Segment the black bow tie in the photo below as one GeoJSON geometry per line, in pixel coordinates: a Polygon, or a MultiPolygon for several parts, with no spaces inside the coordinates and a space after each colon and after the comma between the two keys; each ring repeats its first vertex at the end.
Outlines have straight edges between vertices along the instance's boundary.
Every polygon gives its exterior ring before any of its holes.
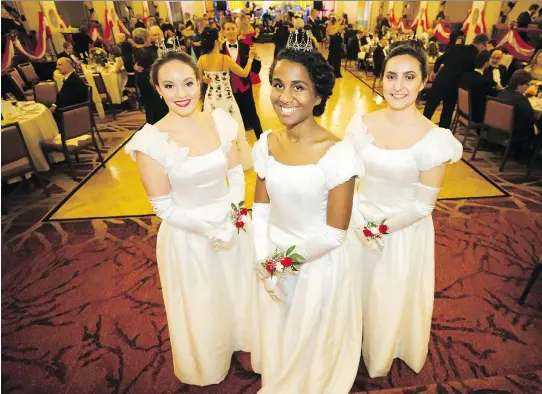
{"type": "Polygon", "coordinates": [[[236,48],[239,46],[236,44],[228,44],[228,47],[231,48],[236,48]]]}

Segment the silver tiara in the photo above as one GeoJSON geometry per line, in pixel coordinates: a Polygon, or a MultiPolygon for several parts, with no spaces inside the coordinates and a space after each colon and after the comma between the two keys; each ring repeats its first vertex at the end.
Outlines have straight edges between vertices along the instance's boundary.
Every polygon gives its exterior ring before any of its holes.
{"type": "Polygon", "coordinates": [[[286,47],[288,49],[292,49],[296,51],[313,51],[312,33],[309,31],[303,31],[295,30],[290,32],[286,47]]]}
{"type": "Polygon", "coordinates": [[[164,38],[163,37],[161,41],[157,42],[157,46],[161,55],[161,56],[165,56],[166,54],[174,52],[175,53],[182,52],[182,46],[178,37],[174,36],[172,42],[172,47],[166,47],[166,43],[164,38]]]}

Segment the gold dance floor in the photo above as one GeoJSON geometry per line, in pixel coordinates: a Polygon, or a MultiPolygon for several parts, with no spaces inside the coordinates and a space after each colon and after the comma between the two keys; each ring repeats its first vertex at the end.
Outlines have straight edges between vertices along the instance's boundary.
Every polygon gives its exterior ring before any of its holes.
{"type": "MultiPolygon", "coordinates": [[[[136,164],[124,152],[124,145],[108,159],[106,169],[100,169],[94,172],[81,183],[79,187],[48,215],[48,220],[68,220],[94,218],[143,216],[153,214],[140,180],[136,164]]],[[[319,119],[322,125],[342,137],[349,121],[356,111],[370,112],[382,107],[382,100],[365,85],[348,72],[343,70],[343,78],[337,81],[333,95],[330,99],[325,114],[319,119]]],[[[439,198],[446,199],[480,198],[504,196],[506,194],[463,160],[450,166],[439,198]]],[[[258,50],[262,61],[261,84],[253,89],[263,129],[276,129],[281,127],[269,101],[270,86],[267,77],[272,60],[273,44],[260,44],[258,50]]],[[[246,178],[246,206],[251,208],[256,176],[254,172],[250,171],[245,174],[246,178]]],[[[251,131],[248,135],[251,146],[256,138],[251,131]]]]}

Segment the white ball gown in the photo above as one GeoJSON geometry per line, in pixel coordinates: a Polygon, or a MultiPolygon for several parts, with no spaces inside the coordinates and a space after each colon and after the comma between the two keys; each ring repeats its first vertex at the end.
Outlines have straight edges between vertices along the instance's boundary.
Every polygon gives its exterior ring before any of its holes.
{"type": "MultiPolygon", "coordinates": [[[[277,301],[271,299],[260,280],[255,280],[256,327],[252,355],[252,365],[255,371],[262,374],[262,388],[259,394],[310,393],[348,393],[354,382],[360,361],[362,328],[361,303],[359,297],[359,260],[350,255],[352,242],[358,242],[354,232],[349,232],[345,243],[322,257],[303,265],[297,276],[289,276],[286,280],[287,300],[277,301]]],[[[254,168],[260,178],[265,178],[270,202],[270,213],[268,225],[268,235],[271,253],[277,248],[284,250],[322,232],[326,222],[328,191],[359,174],[359,166],[353,145],[346,141],[337,142],[315,165],[288,166],[274,160],[268,150],[267,139],[270,131],[265,131],[253,148],[254,168]]]]}
{"type": "MultiPolygon", "coordinates": [[[[229,371],[232,354],[236,350],[250,351],[251,337],[251,317],[252,265],[254,259],[250,223],[247,223],[247,233],[240,231],[239,235],[235,234],[233,246],[229,250],[215,251],[206,237],[176,228],[163,221],[158,232],[157,247],[157,260],[168,323],[175,375],[184,383],[202,386],[220,383],[229,371]]],[[[174,202],[191,214],[218,227],[224,223],[231,208],[228,194],[229,190],[226,180],[228,165],[227,155],[233,142],[237,137],[237,125],[235,120],[222,110],[214,110],[212,116],[222,144],[217,150],[202,156],[189,156],[189,149],[168,140],[167,134],[148,124],[138,131],[124,149],[135,158],[135,152],[140,151],[162,164],[170,180],[174,202]]]]}
{"type": "Polygon", "coordinates": [[[206,70],[205,74],[211,81],[207,89],[204,102],[204,113],[210,114],[216,109],[222,109],[232,116],[237,122],[237,140],[242,166],[245,171],[253,167],[251,155],[251,149],[246,136],[246,132],[239,108],[232,91],[230,79],[230,73],[226,71],[216,72],[207,72],[206,70]]]}
{"type": "MultiPolygon", "coordinates": [[[[370,376],[375,377],[387,375],[395,358],[400,358],[417,373],[422,369],[427,356],[434,297],[435,238],[432,217],[428,216],[405,228],[384,236],[383,253],[373,252],[357,244],[361,248],[363,316],[363,357],[370,376]]],[[[361,215],[361,222],[356,225],[361,228],[368,221],[378,222],[387,219],[404,210],[413,202],[420,172],[429,170],[449,161],[456,162],[462,157],[462,146],[448,129],[434,128],[409,149],[389,150],[379,148],[372,144],[374,138],[368,132],[361,114],[356,114],[348,126],[346,139],[352,141],[365,167],[365,177],[360,180],[355,207],[361,215]]]]}

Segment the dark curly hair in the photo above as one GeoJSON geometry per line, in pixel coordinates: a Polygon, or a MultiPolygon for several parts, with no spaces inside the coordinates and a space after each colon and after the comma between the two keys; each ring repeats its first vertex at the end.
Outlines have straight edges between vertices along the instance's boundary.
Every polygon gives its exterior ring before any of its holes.
{"type": "Polygon", "coordinates": [[[218,29],[214,29],[208,26],[203,29],[202,36],[201,46],[202,54],[207,54],[213,51],[215,46],[215,42],[219,39],[219,33],[218,29]]]}
{"type": "Polygon", "coordinates": [[[151,83],[154,87],[158,85],[158,76],[159,70],[162,66],[171,61],[179,61],[189,66],[194,72],[197,80],[200,81],[201,77],[199,70],[196,64],[189,55],[183,52],[169,52],[164,56],[156,60],[151,67],[150,75],[151,83]]]}
{"type": "Polygon", "coordinates": [[[324,112],[328,98],[331,96],[335,82],[335,78],[333,69],[321,53],[315,50],[309,51],[298,51],[286,48],[277,55],[270,68],[269,79],[270,83],[272,82],[274,70],[277,63],[282,60],[291,61],[303,65],[306,69],[313,84],[317,97],[321,97],[321,102],[313,108],[313,116],[321,116],[324,112]]]}
{"type": "Polygon", "coordinates": [[[417,40],[404,40],[393,43],[390,47],[389,53],[384,61],[382,69],[383,73],[385,72],[388,61],[393,58],[397,56],[407,55],[412,57],[417,60],[419,64],[422,78],[425,82],[428,76],[427,64],[428,66],[427,53],[422,42],[417,40]]]}

